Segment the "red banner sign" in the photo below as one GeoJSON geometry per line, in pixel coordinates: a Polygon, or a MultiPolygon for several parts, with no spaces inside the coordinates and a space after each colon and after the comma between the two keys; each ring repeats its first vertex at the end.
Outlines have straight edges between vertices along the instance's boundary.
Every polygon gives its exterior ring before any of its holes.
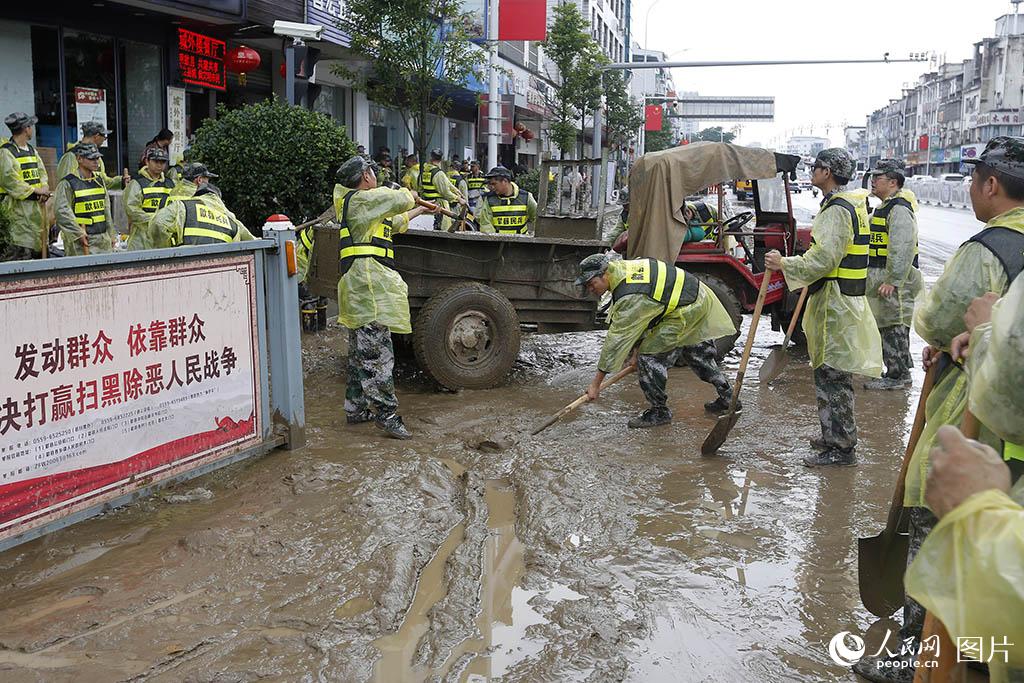
{"type": "Polygon", "coordinates": [[[645,105],[645,131],[661,131],[663,124],[663,109],[662,105],[645,105]]]}
{"type": "Polygon", "coordinates": [[[178,28],[178,59],[180,76],[183,82],[224,91],[226,87],[226,74],[225,65],[226,45],[224,41],[191,31],[178,28]]]}
{"type": "Polygon", "coordinates": [[[542,41],[546,39],[546,14],[547,4],[546,0],[501,0],[499,7],[499,40],[524,41],[542,41]]]}

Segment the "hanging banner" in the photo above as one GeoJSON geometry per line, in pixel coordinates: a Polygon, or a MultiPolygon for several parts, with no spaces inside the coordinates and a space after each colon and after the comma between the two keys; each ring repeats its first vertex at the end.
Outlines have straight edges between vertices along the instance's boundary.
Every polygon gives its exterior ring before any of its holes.
{"type": "Polygon", "coordinates": [[[645,105],[645,131],[658,131],[662,130],[663,122],[663,109],[662,105],[645,105]]]}
{"type": "MultiPolygon", "coordinates": [[[[107,127],[107,108],[104,88],[100,89],[80,87],[75,87],[74,92],[77,129],[77,141],[83,138],[82,127],[86,122],[97,121],[107,127]]],[[[104,140],[103,147],[108,145],[104,140]]]]}
{"type": "Polygon", "coordinates": [[[498,40],[505,41],[542,41],[546,39],[546,20],[547,0],[499,0],[499,30],[498,40]]]}
{"type": "Polygon", "coordinates": [[[0,283],[0,317],[20,322],[0,334],[0,540],[222,458],[261,441],[260,391],[254,257],[247,255],[229,259],[184,261],[95,272],[11,280],[0,283]]]}
{"type": "Polygon", "coordinates": [[[167,87],[167,127],[175,135],[168,150],[170,166],[182,162],[187,135],[186,130],[185,88],[167,87]]]}

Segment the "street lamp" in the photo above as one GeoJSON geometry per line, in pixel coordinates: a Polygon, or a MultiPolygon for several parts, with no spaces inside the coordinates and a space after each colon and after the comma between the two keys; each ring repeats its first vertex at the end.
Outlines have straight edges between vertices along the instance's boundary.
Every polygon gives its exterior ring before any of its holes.
{"type": "Polygon", "coordinates": [[[644,50],[649,49],[648,37],[649,29],[649,16],[654,7],[662,0],[654,0],[649,6],[645,14],[644,29],[645,29],[644,40],[644,50]]]}

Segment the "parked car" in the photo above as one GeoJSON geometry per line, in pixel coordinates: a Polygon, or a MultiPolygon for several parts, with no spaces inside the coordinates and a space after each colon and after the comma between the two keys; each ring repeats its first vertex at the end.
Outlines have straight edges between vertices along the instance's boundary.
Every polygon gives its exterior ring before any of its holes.
{"type": "Polygon", "coordinates": [[[965,177],[963,174],[957,173],[945,173],[940,176],[940,180],[943,182],[960,183],[964,181],[965,177]]]}

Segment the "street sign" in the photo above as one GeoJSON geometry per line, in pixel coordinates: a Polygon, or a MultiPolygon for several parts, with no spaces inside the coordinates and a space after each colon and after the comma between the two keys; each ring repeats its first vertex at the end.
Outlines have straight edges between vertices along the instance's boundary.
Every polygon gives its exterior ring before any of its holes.
{"type": "Polygon", "coordinates": [[[770,122],[774,121],[774,97],[740,96],[683,96],[674,100],[677,104],[675,113],[669,117],[696,120],[731,121],[755,121],[770,122]]]}

